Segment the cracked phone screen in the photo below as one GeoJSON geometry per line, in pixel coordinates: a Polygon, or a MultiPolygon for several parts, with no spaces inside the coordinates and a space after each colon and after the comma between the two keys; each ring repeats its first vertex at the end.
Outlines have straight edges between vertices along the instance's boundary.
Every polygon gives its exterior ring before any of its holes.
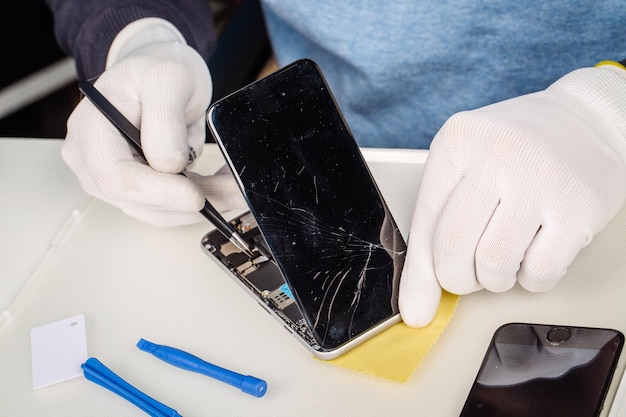
{"type": "Polygon", "coordinates": [[[317,341],[325,349],[334,349],[398,314],[397,299],[398,285],[406,250],[406,245],[317,66],[311,61],[301,60],[237,92],[214,105],[209,113],[209,123],[237,179],[261,232],[317,341]]]}

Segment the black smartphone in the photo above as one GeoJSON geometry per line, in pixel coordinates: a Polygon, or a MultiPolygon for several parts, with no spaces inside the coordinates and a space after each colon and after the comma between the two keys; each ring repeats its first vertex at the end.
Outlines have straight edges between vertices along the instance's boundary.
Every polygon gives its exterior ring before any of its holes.
{"type": "MultiPolygon", "coordinates": [[[[249,206],[261,238],[253,238],[252,245],[269,256],[284,281],[317,345],[313,348],[319,356],[326,358],[336,356],[357,343],[399,320],[397,301],[398,287],[406,250],[406,245],[318,66],[310,60],[300,60],[214,103],[206,113],[209,127],[236,179],[249,206]]],[[[245,283],[260,293],[273,291],[256,283],[245,283]]],[[[210,252],[217,253],[213,244],[210,252]]]]}
{"type": "Polygon", "coordinates": [[[597,328],[536,324],[511,323],[501,326],[495,333],[461,413],[461,417],[488,416],[527,416],[540,417],[545,416],[592,417],[599,416],[624,343],[624,335],[617,330],[597,328]]]}

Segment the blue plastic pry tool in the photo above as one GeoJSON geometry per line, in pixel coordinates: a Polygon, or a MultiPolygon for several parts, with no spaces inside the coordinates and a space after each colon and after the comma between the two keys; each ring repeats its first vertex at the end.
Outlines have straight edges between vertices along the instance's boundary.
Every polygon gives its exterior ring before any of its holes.
{"type": "Polygon", "coordinates": [[[137,406],[151,416],[156,417],[182,417],[177,411],[159,402],[140,391],[125,381],[120,377],[95,358],[89,358],[85,363],[81,365],[86,379],[99,385],[117,394],[137,406]]]}
{"type": "Polygon", "coordinates": [[[144,339],[140,339],[137,345],[139,349],[149,353],[170,364],[177,367],[202,374],[221,381],[238,388],[248,394],[258,397],[262,397],[267,392],[267,385],[266,381],[260,379],[249,375],[246,376],[220,367],[207,362],[189,353],[172,347],[155,344],[144,339]]]}

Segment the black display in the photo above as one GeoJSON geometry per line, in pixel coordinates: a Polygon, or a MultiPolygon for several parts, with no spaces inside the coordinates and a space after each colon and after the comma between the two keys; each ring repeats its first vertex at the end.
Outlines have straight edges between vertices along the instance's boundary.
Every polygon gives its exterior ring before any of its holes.
{"type": "Polygon", "coordinates": [[[262,234],[318,343],[325,349],[333,349],[398,314],[397,299],[399,279],[405,256],[406,245],[317,66],[311,61],[301,60],[215,103],[208,112],[209,126],[237,179],[262,234]]]}
{"type": "Polygon", "coordinates": [[[625,337],[618,331],[608,329],[511,323],[503,326],[496,332],[462,411],[461,417],[488,416],[505,416],[509,417],[526,416],[541,417],[545,416],[592,417],[599,416],[625,337]]]}

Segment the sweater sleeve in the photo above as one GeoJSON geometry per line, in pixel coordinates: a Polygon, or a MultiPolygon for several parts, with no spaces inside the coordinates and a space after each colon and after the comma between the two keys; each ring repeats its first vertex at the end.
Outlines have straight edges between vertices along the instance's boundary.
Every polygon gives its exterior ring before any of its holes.
{"type": "Polygon", "coordinates": [[[207,0],[178,0],[174,3],[170,0],[45,0],[54,15],[55,36],[61,48],[76,60],[76,67],[79,77],[86,79],[96,78],[104,71],[109,48],[114,38],[120,30],[133,21],[146,17],[160,17],[174,24],[184,36],[188,44],[199,52],[206,60],[213,51],[216,37],[213,27],[211,11],[207,0]]]}

